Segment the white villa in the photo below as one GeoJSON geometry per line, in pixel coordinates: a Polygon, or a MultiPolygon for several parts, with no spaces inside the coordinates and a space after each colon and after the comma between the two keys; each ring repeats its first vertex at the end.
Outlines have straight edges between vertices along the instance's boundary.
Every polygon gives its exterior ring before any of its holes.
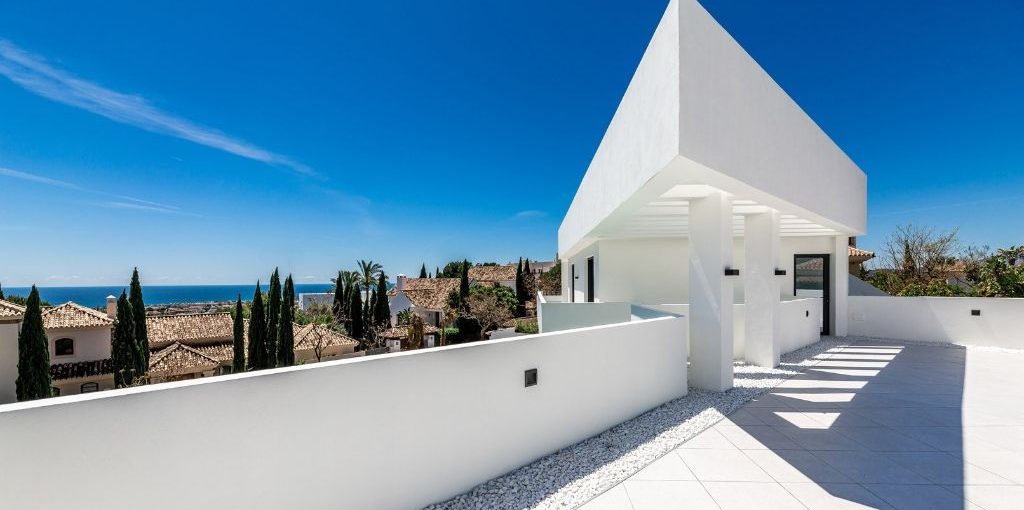
{"type": "MultiPolygon", "coordinates": [[[[850,273],[872,255],[852,244],[866,229],[866,176],[696,0],[671,0],[557,231],[562,277],[560,296],[537,295],[538,334],[124,389],[0,405],[0,508],[179,509],[201,505],[213,508],[582,508],[628,510],[671,508],[1020,508],[1024,497],[1024,410],[1019,375],[1024,368],[1024,299],[903,297],[850,293],[850,273]]],[[[189,360],[205,374],[224,366],[224,341],[227,314],[193,328],[190,317],[149,321],[154,363],[173,380],[175,359],[189,360]]],[[[64,304],[48,312],[54,360],[94,363],[109,350],[109,316],[64,304]]],[[[437,326],[446,298],[459,279],[400,277],[390,296],[392,318],[407,308],[437,326]]],[[[20,309],[0,302],[0,383],[13,380],[20,309]]],[[[476,276],[505,286],[508,273],[476,276]]],[[[93,375],[73,373],[76,386],[93,375]]]]}
{"type": "MultiPolygon", "coordinates": [[[[107,298],[107,309],[105,313],[71,302],[43,310],[43,323],[49,344],[54,396],[88,393],[114,388],[113,365],[111,359],[111,336],[116,310],[116,301],[112,296],[107,298]]],[[[233,356],[233,319],[229,313],[194,313],[174,315],[148,316],[146,320],[151,355],[148,376],[152,383],[194,379],[231,373],[233,356]]],[[[337,359],[363,355],[354,351],[359,342],[321,326],[293,324],[296,363],[317,361],[317,346],[322,360],[337,359]]],[[[18,354],[18,331],[25,309],[18,305],[0,299],[0,404],[15,402],[18,354]]]]}

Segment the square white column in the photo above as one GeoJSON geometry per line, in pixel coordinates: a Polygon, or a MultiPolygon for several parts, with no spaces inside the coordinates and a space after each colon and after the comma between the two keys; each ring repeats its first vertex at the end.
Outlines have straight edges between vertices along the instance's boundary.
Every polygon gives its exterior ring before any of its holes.
{"type": "Polygon", "coordinates": [[[831,271],[832,278],[831,287],[832,291],[830,316],[833,322],[830,332],[832,336],[845,337],[848,333],[848,309],[849,265],[848,236],[834,236],[835,246],[831,271]]]}
{"type": "Polygon", "coordinates": [[[726,277],[723,272],[733,264],[733,234],[731,197],[719,191],[712,191],[708,196],[689,200],[689,285],[690,365],[689,371],[691,383],[694,387],[715,391],[725,391],[733,386],[733,277],[726,277]]]}
{"type": "Polygon", "coordinates": [[[781,297],[779,279],[774,273],[779,264],[780,227],[778,211],[770,209],[765,212],[747,215],[744,220],[744,254],[745,260],[743,274],[745,305],[745,337],[744,356],[746,361],[759,366],[771,368],[778,365],[780,358],[778,346],[780,301],[781,297]]]}

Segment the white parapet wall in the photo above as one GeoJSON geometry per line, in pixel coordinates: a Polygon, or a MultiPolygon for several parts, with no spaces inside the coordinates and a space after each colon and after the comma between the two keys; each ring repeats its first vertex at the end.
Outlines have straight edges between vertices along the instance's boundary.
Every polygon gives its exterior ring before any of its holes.
{"type": "MultiPolygon", "coordinates": [[[[791,352],[820,340],[820,326],[822,310],[822,301],[818,298],[783,299],[780,306],[780,327],[779,334],[776,338],[778,353],[783,354],[791,352]]],[[[734,358],[743,360],[745,349],[745,305],[737,302],[733,307],[734,358]]],[[[642,305],[646,307],[683,316],[689,316],[689,304],[660,304],[658,305],[642,305]]]]}
{"type": "Polygon", "coordinates": [[[539,302],[538,322],[540,331],[544,333],[562,331],[577,328],[629,322],[631,318],[631,304],[623,302],[599,303],[575,303],[539,302]]]}
{"type": "Polygon", "coordinates": [[[686,319],[667,317],[627,323],[385,355],[0,406],[0,508],[150,509],[211,508],[280,509],[409,509],[440,501],[686,394],[686,319]],[[525,387],[524,372],[537,368],[538,385],[525,387]]]}
{"type": "Polygon", "coordinates": [[[822,300],[818,298],[801,298],[803,299],[784,300],[781,304],[779,311],[780,315],[779,334],[776,339],[779,354],[785,354],[797,350],[820,340],[822,309],[822,300]]]}
{"type": "Polygon", "coordinates": [[[918,297],[869,296],[849,296],[849,335],[860,336],[1018,349],[1024,349],[1024,298],[918,297]]]}

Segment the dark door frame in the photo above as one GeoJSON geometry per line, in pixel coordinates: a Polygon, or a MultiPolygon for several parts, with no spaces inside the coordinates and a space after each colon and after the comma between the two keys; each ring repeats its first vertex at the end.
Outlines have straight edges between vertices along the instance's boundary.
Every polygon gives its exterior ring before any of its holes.
{"type": "Polygon", "coordinates": [[[793,255],[793,294],[796,298],[797,284],[797,257],[812,258],[818,257],[823,259],[823,266],[822,275],[823,279],[822,286],[823,297],[822,308],[823,319],[820,334],[825,335],[830,334],[831,328],[831,305],[832,301],[831,268],[831,254],[808,254],[798,253],[793,255]]]}
{"type": "Polygon", "coordinates": [[[587,267],[586,302],[594,302],[595,278],[595,266],[594,257],[589,257],[586,259],[587,267]]]}
{"type": "Polygon", "coordinates": [[[575,265],[573,262],[570,266],[570,275],[571,287],[570,298],[569,302],[575,302],[575,296],[576,278],[577,278],[575,270],[575,265]]]}

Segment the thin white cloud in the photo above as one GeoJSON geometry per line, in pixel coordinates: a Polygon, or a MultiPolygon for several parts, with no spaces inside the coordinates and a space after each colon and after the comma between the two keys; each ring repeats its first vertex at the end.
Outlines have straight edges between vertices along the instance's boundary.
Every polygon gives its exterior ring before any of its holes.
{"type": "Polygon", "coordinates": [[[513,219],[531,219],[544,217],[548,214],[546,212],[538,210],[524,210],[520,211],[513,216],[513,219]]]}
{"type": "Polygon", "coordinates": [[[192,213],[183,212],[175,208],[168,208],[160,206],[150,205],[146,205],[146,203],[120,201],[106,201],[93,203],[94,206],[112,209],[122,209],[172,214],[195,216],[199,216],[192,213]]]}
{"type": "Polygon", "coordinates": [[[118,200],[96,203],[92,204],[100,207],[130,209],[174,214],[195,215],[181,211],[179,207],[98,190],[89,189],[73,183],[35,174],[14,170],[0,166],[0,176],[7,177],[70,190],[113,198],[118,200]]]}
{"type": "Polygon", "coordinates": [[[9,41],[0,39],[0,73],[28,91],[51,100],[82,109],[118,122],[156,133],[176,137],[252,160],[272,165],[286,167],[304,175],[317,175],[312,169],[286,156],[275,153],[225,134],[215,129],[201,125],[156,108],[141,96],[121,93],[79,78],[52,66],[43,58],[23,50],[9,41]]]}

